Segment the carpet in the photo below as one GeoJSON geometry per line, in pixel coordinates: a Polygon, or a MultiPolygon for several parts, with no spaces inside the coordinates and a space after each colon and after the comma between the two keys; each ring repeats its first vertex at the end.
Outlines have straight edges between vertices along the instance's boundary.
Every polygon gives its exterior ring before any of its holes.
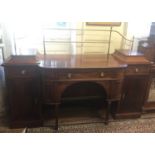
{"type": "Polygon", "coordinates": [[[60,120],[59,125],[59,130],[57,131],[54,130],[54,122],[50,121],[46,122],[45,123],[43,127],[35,128],[29,128],[27,129],[27,133],[56,133],[54,132],[63,133],[154,133],[155,131],[155,117],[145,117],[143,118],[136,119],[120,120],[110,120],[109,124],[107,125],[104,124],[102,119],[100,118],[89,118],[72,120],[60,120]]]}

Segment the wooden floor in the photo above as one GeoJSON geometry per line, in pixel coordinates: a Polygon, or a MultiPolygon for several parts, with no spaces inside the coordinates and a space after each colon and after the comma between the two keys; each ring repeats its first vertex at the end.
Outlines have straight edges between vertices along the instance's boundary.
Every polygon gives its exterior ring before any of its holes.
{"type": "MultiPolygon", "coordinates": [[[[143,128],[142,125],[143,123],[144,127],[145,128],[151,128],[148,130],[146,130],[146,132],[155,131],[154,123],[155,121],[155,114],[146,114],[141,117],[142,118],[137,119],[123,120],[115,120],[111,119],[109,125],[107,126],[103,125],[105,124],[101,122],[95,124],[99,124],[101,125],[103,129],[107,129],[107,127],[110,132],[115,132],[115,130],[114,130],[116,126],[114,125],[117,125],[117,132],[122,132],[120,133],[128,132],[127,128],[130,128],[130,124],[131,126],[133,121],[134,124],[136,129],[139,124],[141,128],[143,128]],[[137,122],[141,122],[139,123],[135,123],[137,122]],[[120,128],[119,126],[118,124],[120,124],[120,128]],[[145,125],[144,120],[146,123],[145,125]],[[151,126],[152,124],[152,128],[151,126]]],[[[91,124],[93,125],[98,119],[94,117],[93,118],[91,117],[83,118],[86,120],[82,120],[82,122],[87,122],[85,123],[75,124],[78,122],[81,122],[81,120],[79,121],[80,117],[74,117],[74,120],[76,123],[73,123],[72,120],[73,118],[69,117],[67,117],[62,120],[61,118],[61,120],[62,122],[60,126],[63,127],[68,128],[68,129],[72,134],[72,129],[77,126],[82,126],[82,124],[84,124],[84,126],[91,126],[91,124]],[[95,122],[93,123],[89,122],[93,120],[95,122]]],[[[25,133],[27,129],[28,128],[24,128],[10,129],[8,125],[9,124],[5,124],[4,121],[1,117],[0,120],[1,123],[2,121],[4,122],[0,124],[0,133],[25,133]]],[[[50,123],[51,125],[52,120],[47,120],[47,122],[45,122],[43,127],[34,128],[37,132],[39,132],[41,128],[45,129],[50,127],[50,130],[54,130],[54,128],[51,128],[50,123]]],[[[80,132],[83,132],[81,129],[80,132]]],[[[140,130],[142,130],[143,131],[143,129],[140,130]]],[[[131,130],[130,132],[132,132],[131,130]]],[[[133,131],[134,133],[134,130],[133,131]]],[[[145,130],[144,131],[145,132],[145,130]]]]}

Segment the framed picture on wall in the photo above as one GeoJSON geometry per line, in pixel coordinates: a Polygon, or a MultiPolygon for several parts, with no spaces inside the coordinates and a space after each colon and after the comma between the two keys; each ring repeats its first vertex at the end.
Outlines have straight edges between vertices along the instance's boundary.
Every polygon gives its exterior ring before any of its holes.
{"type": "Polygon", "coordinates": [[[86,25],[89,26],[121,26],[121,22],[86,22],[86,25]]]}

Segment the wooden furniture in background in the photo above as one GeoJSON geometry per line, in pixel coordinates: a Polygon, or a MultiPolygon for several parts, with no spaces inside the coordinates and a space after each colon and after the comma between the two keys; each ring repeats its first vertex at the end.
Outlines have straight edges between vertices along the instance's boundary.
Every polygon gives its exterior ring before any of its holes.
{"type": "Polygon", "coordinates": [[[148,88],[147,99],[144,105],[143,110],[146,112],[151,112],[155,111],[155,97],[154,99],[155,93],[154,94],[155,90],[154,84],[155,74],[155,63],[154,65],[155,61],[155,37],[150,34],[150,36],[147,40],[143,41],[143,40],[139,42],[138,50],[144,55],[146,59],[148,59],[151,63],[150,80],[148,88]]]}
{"type": "Polygon", "coordinates": [[[139,41],[138,50],[138,51],[144,55],[146,59],[147,59],[151,62],[155,62],[155,42],[154,42],[150,40],[145,40],[147,41],[141,40],[143,41],[139,41]]]}

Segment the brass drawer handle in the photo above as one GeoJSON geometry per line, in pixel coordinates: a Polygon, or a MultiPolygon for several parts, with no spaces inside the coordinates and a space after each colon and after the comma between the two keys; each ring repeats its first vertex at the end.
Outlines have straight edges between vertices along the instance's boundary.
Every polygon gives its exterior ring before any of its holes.
{"type": "Polygon", "coordinates": [[[126,96],[126,94],[124,92],[122,95],[122,100],[123,102],[126,96]]]}
{"type": "Polygon", "coordinates": [[[70,79],[72,76],[72,74],[70,73],[68,73],[67,77],[70,79]]]}
{"type": "Polygon", "coordinates": [[[105,73],[104,75],[104,72],[101,72],[100,76],[103,77],[104,77],[105,73]]]}
{"type": "Polygon", "coordinates": [[[21,73],[23,75],[27,74],[26,73],[26,70],[22,70],[21,73]]]}
{"type": "Polygon", "coordinates": [[[138,67],[137,69],[136,67],[135,72],[138,73],[139,71],[138,67]]]}

